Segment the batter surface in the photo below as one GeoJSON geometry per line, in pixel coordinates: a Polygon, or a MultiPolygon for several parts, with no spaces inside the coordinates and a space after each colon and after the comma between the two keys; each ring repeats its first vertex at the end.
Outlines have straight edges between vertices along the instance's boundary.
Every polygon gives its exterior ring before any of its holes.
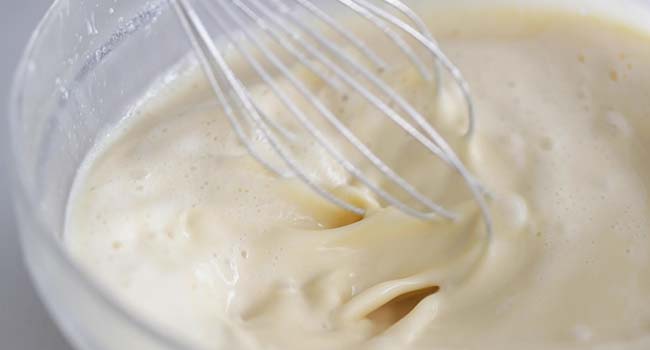
{"type": "MultiPolygon", "coordinates": [[[[472,88],[477,114],[476,134],[468,141],[462,138],[462,108],[448,107],[451,117],[434,120],[467,165],[491,193],[490,208],[495,221],[494,239],[486,245],[481,218],[458,177],[441,165],[434,165],[409,146],[395,129],[377,122],[377,113],[365,110],[364,104],[323,87],[320,95],[342,117],[404,174],[462,215],[458,222],[422,222],[382,205],[306,142],[303,155],[325,187],[338,188],[369,212],[362,219],[328,203],[296,180],[279,179],[259,165],[239,143],[200,72],[192,69],[158,92],[97,145],[80,170],[69,204],[65,243],[76,260],[131,309],[165,330],[211,349],[468,349],[485,350],[532,349],[650,349],[650,42],[648,34],[605,19],[560,12],[502,8],[479,13],[421,11],[452,60],[459,65],[472,88]]],[[[423,105],[431,102],[430,92],[405,71],[385,72],[399,89],[423,105]]]]}

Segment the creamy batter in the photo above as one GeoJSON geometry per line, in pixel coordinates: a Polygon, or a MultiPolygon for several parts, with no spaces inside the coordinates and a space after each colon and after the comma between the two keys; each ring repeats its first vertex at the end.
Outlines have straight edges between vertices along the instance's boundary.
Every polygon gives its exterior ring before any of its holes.
{"type": "MultiPolygon", "coordinates": [[[[468,140],[462,139],[462,108],[447,107],[450,116],[434,120],[470,169],[491,193],[490,208],[495,221],[494,238],[487,245],[480,216],[455,173],[410,148],[388,123],[377,123],[377,113],[365,110],[364,104],[322,87],[321,97],[371,143],[404,174],[462,215],[460,221],[421,222],[379,202],[307,143],[302,158],[309,161],[320,183],[343,192],[368,211],[362,219],[323,200],[298,181],[278,178],[257,163],[240,145],[199,71],[191,69],[152,97],[96,146],[80,171],[70,200],[65,243],[78,262],[135,312],[164,330],[208,348],[281,349],[650,349],[650,99],[650,37],[644,32],[600,18],[550,11],[527,11],[506,8],[480,12],[423,12],[439,41],[470,82],[477,111],[476,133],[468,140]]],[[[427,109],[431,92],[404,70],[386,74],[400,90],[427,109]]]]}

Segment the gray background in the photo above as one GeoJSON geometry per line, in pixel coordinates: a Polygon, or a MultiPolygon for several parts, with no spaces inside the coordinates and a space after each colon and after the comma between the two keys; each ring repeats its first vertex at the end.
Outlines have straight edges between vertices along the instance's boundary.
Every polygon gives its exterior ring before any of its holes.
{"type": "Polygon", "coordinates": [[[63,338],[38,299],[24,266],[18,242],[18,235],[13,218],[7,175],[11,170],[7,125],[7,105],[8,95],[15,66],[19,58],[32,30],[53,0],[0,0],[0,118],[2,125],[0,125],[0,350],[70,350],[71,348],[63,338]]]}

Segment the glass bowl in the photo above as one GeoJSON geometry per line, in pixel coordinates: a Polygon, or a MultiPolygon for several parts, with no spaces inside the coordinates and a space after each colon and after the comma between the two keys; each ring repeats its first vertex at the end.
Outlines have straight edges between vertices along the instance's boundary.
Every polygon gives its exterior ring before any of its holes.
{"type": "MultiPolygon", "coordinates": [[[[81,268],[74,263],[61,244],[68,195],[78,167],[93,144],[132,109],[152,86],[173,79],[173,75],[162,75],[187,57],[190,45],[166,0],[57,0],[52,6],[35,31],[18,69],[11,98],[10,122],[15,168],[14,200],[25,258],[40,295],[69,340],[79,349],[132,349],[145,350],[188,349],[193,347],[156,329],[132,314],[106,292],[81,268]]],[[[584,0],[569,2],[565,0],[492,0],[460,0],[447,3],[453,6],[495,6],[502,3],[516,3],[520,5],[569,6],[576,11],[586,11],[581,6],[589,2],[589,11],[601,11],[611,16],[621,16],[639,26],[650,27],[650,0],[584,0]]]]}

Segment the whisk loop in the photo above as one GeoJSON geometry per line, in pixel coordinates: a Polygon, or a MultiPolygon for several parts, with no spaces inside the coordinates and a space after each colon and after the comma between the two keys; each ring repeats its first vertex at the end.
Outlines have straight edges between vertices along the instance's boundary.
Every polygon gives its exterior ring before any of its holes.
{"type": "MultiPolygon", "coordinates": [[[[482,214],[488,238],[492,235],[492,224],[483,189],[439,132],[412,104],[378,75],[391,65],[361,37],[346,29],[328,10],[321,0],[169,0],[177,13],[219,102],[239,139],[253,157],[272,171],[284,177],[294,176],[332,203],[362,216],[365,210],[337,196],[308,176],[308,170],[297,161],[289,144],[296,140],[293,132],[277,122],[260,107],[259,102],[243,82],[222,48],[228,46],[234,50],[282,105],[297,124],[345,170],[383,201],[405,213],[424,220],[440,218],[457,220],[457,214],[434,202],[398,173],[358,137],[292,69],[294,65],[287,63],[287,57],[298,63],[334,91],[352,91],[423,147],[457,172],[464,180],[482,214]],[[316,121],[318,116],[381,174],[381,178],[395,185],[425,210],[416,208],[380,186],[345,152],[338,148],[337,140],[328,135],[316,121]],[[269,160],[256,149],[247,130],[257,131],[287,168],[282,167],[269,160]],[[222,34],[217,45],[204,19],[211,19],[211,23],[222,34]],[[281,87],[279,78],[293,89],[301,99],[302,105],[281,87]],[[342,39],[342,44],[327,36],[324,31],[332,31],[342,39]],[[232,24],[239,30],[234,32],[228,24],[232,24]],[[259,39],[262,32],[269,40],[259,39]],[[353,52],[361,55],[363,62],[353,52]]],[[[472,134],[474,127],[474,112],[469,88],[460,71],[441,50],[424,23],[413,10],[399,0],[331,0],[341,8],[361,19],[388,39],[425,80],[434,82],[438,96],[442,85],[441,72],[446,71],[456,84],[465,102],[468,121],[466,137],[472,134]],[[433,61],[431,65],[425,62],[426,56],[433,61]]]]}

